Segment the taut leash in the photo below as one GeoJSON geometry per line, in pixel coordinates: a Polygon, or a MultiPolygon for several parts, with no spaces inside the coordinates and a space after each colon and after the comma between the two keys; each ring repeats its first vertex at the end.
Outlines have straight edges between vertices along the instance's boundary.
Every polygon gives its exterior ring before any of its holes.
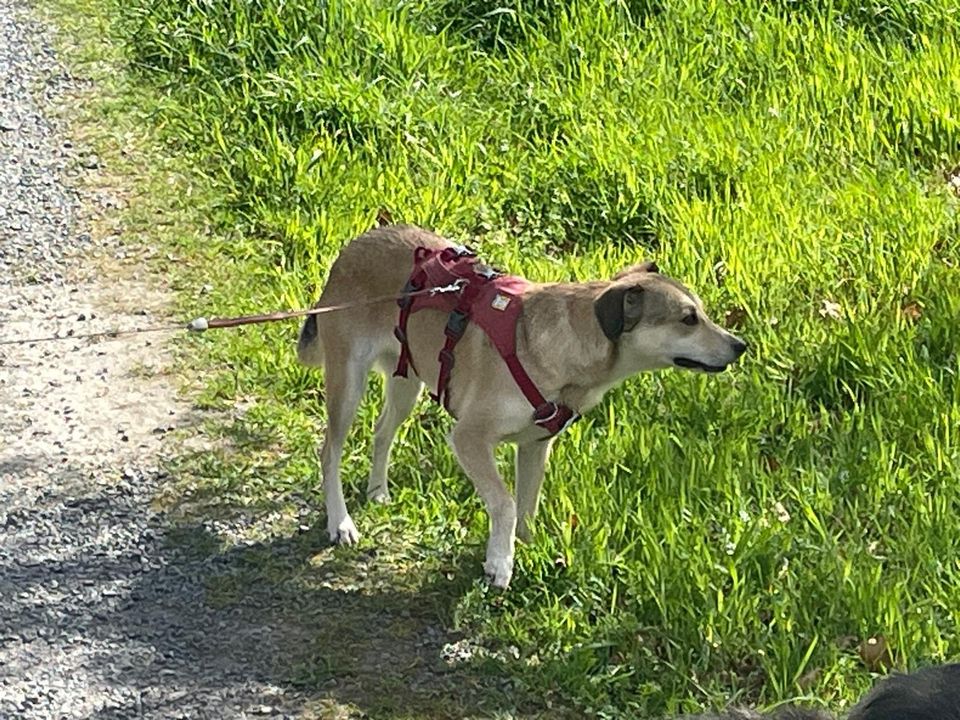
{"type": "Polygon", "coordinates": [[[56,341],[86,339],[169,331],[187,330],[191,332],[203,332],[209,329],[229,328],[252,324],[259,324],[340,311],[353,308],[378,304],[386,302],[396,302],[408,297],[454,293],[461,291],[462,283],[458,282],[450,285],[344,303],[301,310],[279,311],[271,313],[220,318],[197,317],[185,325],[180,323],[142,328],[119,329],[83,334],[54,335],[41,337],[0,340],[0,345],[17,345],[56,341]]]}

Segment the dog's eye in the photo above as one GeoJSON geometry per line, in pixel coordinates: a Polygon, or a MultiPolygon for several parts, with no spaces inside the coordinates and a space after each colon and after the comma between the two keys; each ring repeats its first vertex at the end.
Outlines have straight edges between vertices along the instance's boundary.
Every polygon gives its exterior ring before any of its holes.
{"type": "Polygon", "coordinates": [[[696,312],[691,311],[682,318],[683,323],[688,326],[695,326],[698,322],[698,318],[696,312]]]}

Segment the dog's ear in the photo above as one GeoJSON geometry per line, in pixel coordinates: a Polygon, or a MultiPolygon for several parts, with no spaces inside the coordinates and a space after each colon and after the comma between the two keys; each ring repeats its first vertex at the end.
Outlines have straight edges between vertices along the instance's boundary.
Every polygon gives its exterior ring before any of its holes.
{"type": "Polygon", "coordinates": [[[614,276],[613,280],[619,280],[631,275],[641,273],[659,273],[659,269],[654,261],[646,261],[641,263],[632,265],[620,271],[614,276]]]}
{"type": "Polygon", "coordinates": [[[601,294],[594,303],[594,311],[601,328],[608,339],[614,342],[619,339],[623,332],[631,330],[642,318],[643,288],[638,285],[615,285],[601,294]]]}

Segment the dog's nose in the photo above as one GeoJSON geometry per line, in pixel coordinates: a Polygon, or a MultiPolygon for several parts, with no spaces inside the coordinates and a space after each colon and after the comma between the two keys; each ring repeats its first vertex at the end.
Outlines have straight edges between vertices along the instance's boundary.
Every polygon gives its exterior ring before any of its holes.
{"type": "Polygon", "coordinates": [[[731,341],[732,348],[737,355],[738,356],[742,355],[747,349],[748,346],[746,342],[736,338],[731,341]]]}

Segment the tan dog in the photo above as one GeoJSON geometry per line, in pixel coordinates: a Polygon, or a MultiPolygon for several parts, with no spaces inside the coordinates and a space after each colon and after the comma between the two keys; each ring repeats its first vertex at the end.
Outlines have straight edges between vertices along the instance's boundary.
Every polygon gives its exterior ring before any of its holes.
{"type": "MultiPolygon", "coordinates": [[[[674,366],[718,373],[744,353],[746,344],[709,321],[698,298],[680,284],[659,274],[651,262],[621,270],[613,279],[582,283],[532,284],[522,298],[523,308],[516,329],[518,358],[543,395],[582,414],[598,403],[605,391],[635,373],[674,366]]],[[[408,378],[392,377],[401,348],[393,333],[399,311],[395,301],[384,302],[309,317],[299,334],[298,357],[303,364],[326,367],[327,430],[321,457],[330,539],[350,545],[360,537],[345,505],[339,471],[343,444],[365,389],[370,370],[375,367],[386,375],[385,403],[376,425],[368,497],[378,501],[388,501],[387,471],[394,434],[413,408],[423,384],[435,387],[447,313],[429,308],[410,315],[407,333],[416,374],[408,378]]],[[[449,382],[450,411],[456,420],[448,438],[459,462],[487,506],[492,525],[486,552],[485,570],[494,586],[506,587],[511,579],[516,535],[526,541],[536,508],[552,441],[543,441],[547,432],[534,424],[531,407],[483,330],[470,323],[456,350],[456,360],[449,382]],[[516,442],[516,502],[495,467],[495,449],[501,442],[516,442]]],[[[334,263],[317,307],[401,294],[411,272],[415,247],[444,248],[454,243],[415,227],[396,226],[371,230],[346,246],[334,263]]]]}

